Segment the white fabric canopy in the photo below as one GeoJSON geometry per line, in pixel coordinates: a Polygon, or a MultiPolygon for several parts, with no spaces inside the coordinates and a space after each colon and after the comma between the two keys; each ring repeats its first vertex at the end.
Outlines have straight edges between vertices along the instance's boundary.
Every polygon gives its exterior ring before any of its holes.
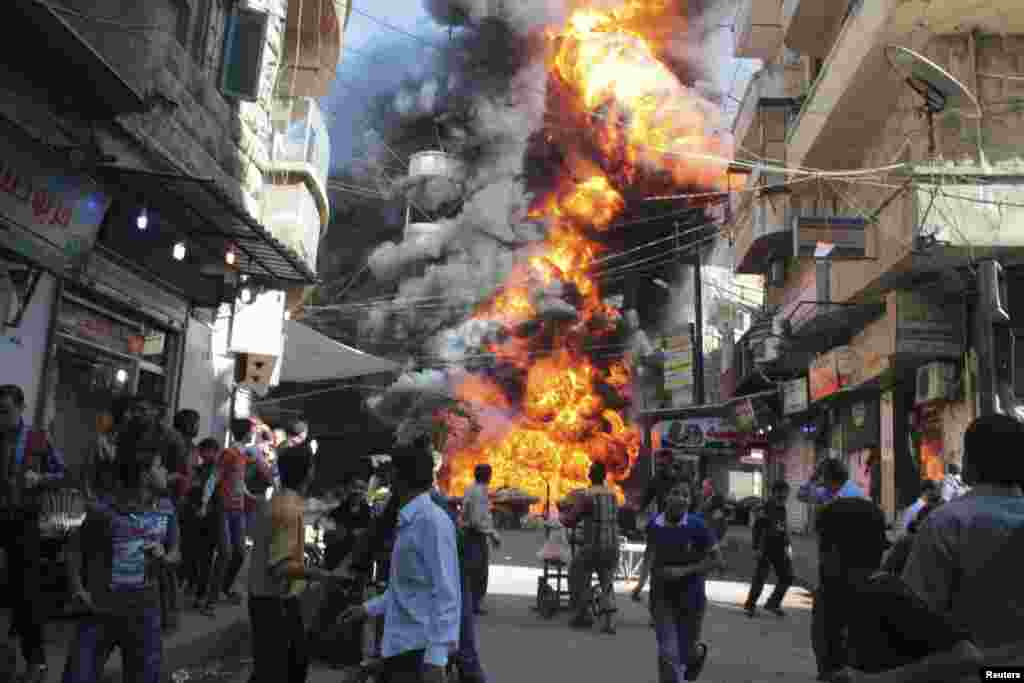
{"type": "Polygon", "coordinates": [[[374,356],[337,342],[301,323],[289,320],[285,322],[285,340],[280,381],[297,383],[344,379],[379,373],[397,371],[398,365],[394,362],[374,356]]]}

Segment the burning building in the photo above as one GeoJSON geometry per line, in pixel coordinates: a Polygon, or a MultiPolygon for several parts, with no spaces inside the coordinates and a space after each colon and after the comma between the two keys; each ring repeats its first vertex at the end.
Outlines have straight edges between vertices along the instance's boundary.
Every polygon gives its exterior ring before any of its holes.
{"type": "Polygon", "coordinates": [[[429,150],[431,173],[422,154],[412,157],[408,176],[390,185],[409,202],[402,242],[383,244],[370,256],[369,267],[377,278],[397,282],[397,295],[368,314],[363,326],[373,335],[409,344],[412,373],[396,386],[396,391],[417,387],[416,370],[431,368],[427,383],[470,408],[474,429],[464,429],[466,419],[439,406],[440,418],[448,421],[441,485],[457,496],[471,483],[474,465],[485,461],[494,467],[496,486],[516,487],[542,499],[549,494],[556,500],[585,484],[590,462],[602,461],[615,481],[626,478],[640,450],[640,431],[630,425],[631,371],[624,353],[628,331],[621,310],[603,297],[600,274],[609,239],[628,207],[649,196],[689,190],[724,191],[731,143],[717,131],[718,108],[695,89],[690,30],[699,17],[682,3],[659,0],[629,0],[566,8],[563,12],[526,16],[527,3],[513,11],[454,1],[429,3],[437,18],[466,27],[460,45],[503,55],[504,82],[474,79],[472,70],[454,68],[444,80],[451,105],[441,113],[431,106],[430,119],[445,150],[429,150]]]}

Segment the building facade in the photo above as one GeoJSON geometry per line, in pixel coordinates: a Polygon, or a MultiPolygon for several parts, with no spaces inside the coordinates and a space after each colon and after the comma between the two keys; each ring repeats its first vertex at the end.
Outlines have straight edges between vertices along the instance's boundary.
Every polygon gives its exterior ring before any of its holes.
{"type": "Polygon", "coordinates": [[[97,418],[118,396],[136,394],[159,400],[170,414],[190,407],[201,413],[201,434],[223,438],[231,412],[244,417],[248,391],[266,391],[280,369],[283,318],[315,281],[317,247],[330,215],[325,188],[330,142],[317,105],[334,76],[349,8],[346,2],[298,3],[275,0],[224,3],[216,0],[157,0],[145,3],[66,0],[53,3],[17,3],[4,29],[19,39],[4,40],[2,67],[5,92],[0,105],[0,147],[4,148],[0,200],[0,311],[4,312],[2,380],[25,387],[28,418],[49,429],[72,467],[79,464],[95,433],[97,418]],[[257,345],[250,317],[265,317],[257,345]],[[24,51],[25,40],[40,47],[24,51]]]}
{"type": "Polygon", "coordinates": [[[734,128],[739,156],[756,168],[751,183],[759,188],[736,202],[732,232],[736,247],[736,272],[764,275],[767,301],[762,319],[736,344],[737,394],[758,390],[766,380],[787,387],[777,419],[777,460],[784,478],[796,481],[810,474],[816,461],[829,456],[846,460],[854,477],[893,518],[917,497],[921,480],[942,478],[946,464],[962,462],[962,432],[973,417],[991,412],[1016,413],[1014,330],[1020,325],[1018,271],[1024,251],[1020,148],[1024,140],[1024,122],[1018,102],[1024,54],[1024,16],[1008,1],[969,7],[951,0],[931,3],[864,0],[747,2],[737,28],[737,56],[762,59],[764,64],[747,89],[734,128]]]}

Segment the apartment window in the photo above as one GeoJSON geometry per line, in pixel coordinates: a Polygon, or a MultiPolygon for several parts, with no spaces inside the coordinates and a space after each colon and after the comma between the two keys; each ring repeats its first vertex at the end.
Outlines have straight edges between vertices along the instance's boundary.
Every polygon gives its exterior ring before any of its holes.
{"type": "Polygon", "coordinates": [[[225,96],[238,100],[257,101],[259,92],[264,49],[268,27],[268,16],[266,12],[236,7],[229,15],[225,32],[221,82],[221,91],[225,96]]]}

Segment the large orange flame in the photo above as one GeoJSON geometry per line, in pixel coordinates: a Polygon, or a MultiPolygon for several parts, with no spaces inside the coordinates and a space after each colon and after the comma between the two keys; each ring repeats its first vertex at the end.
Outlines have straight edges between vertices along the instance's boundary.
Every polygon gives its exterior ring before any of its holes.
{"type": "Polygon", "coordinates": [[[584,337],[614,330],[619,312],[605,304],[591,272],[602,246],[590,236],[608,230],[626,205],[621,187],[645,187],[642,175],[655,175],[672,186],[699,186],[719,190],[726,188],[725,147],[707,133],[707,109],[658,57],[674,30],[679,29],[678,3],[668,0],[628,0],[615,10],[577,9],[562,29],[551,33],[549,73],[571,101],[562,103],[585,128],[561,144],[580,148],[565,150],[575,161],[561,188],[543,198],[530,210],[530,216],[547,219],[550,226],[542,252],[515,268],[499,294],[478,310],[475,317],[498,321],[511,330],[539,315],[534,293],[555,282],[571,284],[578,293],[578,319],[558,323],[553,350],[539,356],[522,336],[511,335],[508,341],[490,347],[497,358],[526,372],[521,401],[516,407],[497,384],[477,378],[464,380],[456,389],[458,396],[483,410],[498,408],[516,413],[512,427],[477,443],[449,445],[442,483],[452,495],[461,495],[473,479],[474,466],[487,461],[494,469],[494,485],[515,487],[544,501],[548,492],[556,503],[573,490],[586,486],[589,465],[596,460],[605,463],[614,482],[625,479],[640,450],[640,431],[627,424],[618,410],[628,401],[630,375],[625,365],[594,362],[585,351],[584,337]],[[580,139],[585,137],[600,149],[602,160],[586,162],[580,139]],[[606,168],[627,169],[611,175],[606,168]]]}

